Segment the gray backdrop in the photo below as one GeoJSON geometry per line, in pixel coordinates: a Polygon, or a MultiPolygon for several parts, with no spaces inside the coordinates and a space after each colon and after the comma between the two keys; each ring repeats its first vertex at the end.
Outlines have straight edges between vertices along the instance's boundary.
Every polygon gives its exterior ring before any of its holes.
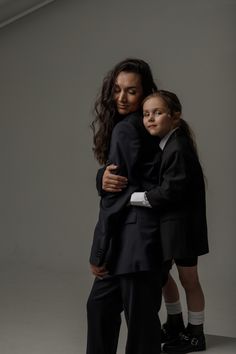
{"type": "MultiPolygon", "coordinates": [[[[71,273],[76,273],[81,287],[81,298],[77,303],[83,310],[92,280],[88,266],[88,260],[93,229],[97,218],[99,201],[95,188],[95,176],[98,166],[92,154],[92,136],[89,126],[92,119],[92,106],[104,75],[117,62],[129,56],[139,57],[149,62],[159,87],[177,92],[183,104],[185,119],[189,121],[196,134],[200,158],[207,178],[207,208],[211,254],[200,258],[199,271],[206,297],[206,333],[236,337],[235,272],[235,199],[235,95],[236,85],[235,52],[236,0],[186,0],[110,1],[89,1],[58,0],[50,5],[0,30],[0,88],[1,106],[0,129],[0,206],[1,210],[0,235],[0,263],[1,271],[24,268],[71,273]]],[[[84,310],[81,320],[81,327],[86,328],[84,310]]]]}

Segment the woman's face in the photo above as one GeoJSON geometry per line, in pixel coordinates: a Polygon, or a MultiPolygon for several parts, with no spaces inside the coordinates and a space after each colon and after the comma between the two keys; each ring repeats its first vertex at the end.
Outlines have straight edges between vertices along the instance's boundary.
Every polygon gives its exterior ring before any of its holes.
{"type": "Polygon", "coordinates": [[[122,71],[118,75],[115,82],[114,99],[118,113],[122,115],[126,115],[136,111],[140,108],[143,97],[143,90],[141,82],[141,78],[139,74],[135,73],[122,71]]]}
{"type": "Polygon", "coordinates": [[[176,127],[178,119],[175,115],[171,115],[167,106],[164,100],[161,97],[155,96],[149,99],[144,103],[143,108],[143,122],[145,127],[150,134],[156,136],[163,137],[176,127]]]}

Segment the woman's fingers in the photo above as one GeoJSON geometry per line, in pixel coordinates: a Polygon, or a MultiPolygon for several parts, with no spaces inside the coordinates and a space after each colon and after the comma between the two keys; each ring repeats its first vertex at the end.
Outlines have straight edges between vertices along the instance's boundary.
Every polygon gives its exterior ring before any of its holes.
{"type": "Polygon", "coordinates": [[[127,183],[125,183],[117,181],[113,181],[109,180],[110,181],[105,180],[103,184],[103,189],[110,188],[118,189],[122,189],[127,187],[127,183]]]}
{"type": "Polygon", "coordinates": [[[125,182],[125,184],[120,182],[115,181],[109,182],[111,181],[104,181],[103,186],[102,185],[103,190],[107,191],[108,192],[117,192],[122,191],[125,187],[126,189],[127,185],[125,182]]]}
{"type": "Polygon", "coordinates": [[[116,188],[112,187],[114,188],[104,187],[103,190],[107,192],[114,193],[118,192],[122,192],[122,189],[116,188]]]}
{"type": "Polygon", "coordinates": [[[113,172],[119,167],[116,165],[112,164],[107,166],[105,171],[109,171],[111,174],[113,170],[113,172]]]}
{"type": "Polygon", "coordinates": [[[114,180],[120,182],[127,183],[128,180],[127,179],[125,176],[121,176],[116,174],[114,174],[115,170],[117,170],[118,166],[116,165],[108,165],[104,173],[104,177],[105,179],[107,178],[111,180],[114,180]]]}
{"type": "Polygon", "coordinates": [[[127,185],[127,178],[123,176],[111,174],[105,174],[104,172],[104,180],[107,181],[112,181],[110,182],[114,181],[116,185],[116,183],[121,183],[125,184],[126,183],[127,185]]]}
{"type": "Polygon", "coordinates": [[[110,192],[119,192],[123,189],[127,187],[127,182],[128,182],[127,178],[123,176],[115,175],[114,172],[117,168],[117,166],[115,165],[108,165],[104,173],[102,183],[102,187],[105,191],[110,192]]]}

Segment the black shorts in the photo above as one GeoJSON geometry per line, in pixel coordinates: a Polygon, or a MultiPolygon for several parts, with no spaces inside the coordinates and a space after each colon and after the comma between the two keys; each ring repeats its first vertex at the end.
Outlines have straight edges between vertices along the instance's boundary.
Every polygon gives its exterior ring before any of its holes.
{"type": "Polygon", "coordinates": [[[197,257],[193,257],[178,259],[174,259],[174,261],[177,266],[188,267],[192,267],[197,265],[198,261],[198,257],[196,256],[197,257]]]}
{"type": "Polygon", "coordinates": [[[162,286],[165,286],[166,282],[167,283],[169,271],[170,271],[174,263],[178,266],[187,267],[192,267],[197,265],[198,261],[198,256],[194,257],[190,257],[186,258],[169,260],[165,262],[164,261],[162,272],[162,286]]]}

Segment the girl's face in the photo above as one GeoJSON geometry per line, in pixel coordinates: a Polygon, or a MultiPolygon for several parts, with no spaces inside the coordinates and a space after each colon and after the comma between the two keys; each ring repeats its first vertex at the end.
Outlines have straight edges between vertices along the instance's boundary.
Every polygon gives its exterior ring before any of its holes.
{"type": "Polygon", "coordinates": [[[116,79],[115,86],[114,95],[114,99],[118,113],[122,115],[126,115],[136,111],[140,108],[143,97],[143,90],[141,82],[141,78],[139,74],[135,73],[122,71],[118,75],[116,79]]]}
{"type": "Polygon", "coordinates": [[[178,119],[175,115],[171,115],[167,105],[164,100],[160,97],[156,96],[157,97],[152,97],[145,102],[143,106],[143,122],[145,127],[150,134],[156,136],[163,137],[176,127],[177,127],[177,123],[178,119]]]}

